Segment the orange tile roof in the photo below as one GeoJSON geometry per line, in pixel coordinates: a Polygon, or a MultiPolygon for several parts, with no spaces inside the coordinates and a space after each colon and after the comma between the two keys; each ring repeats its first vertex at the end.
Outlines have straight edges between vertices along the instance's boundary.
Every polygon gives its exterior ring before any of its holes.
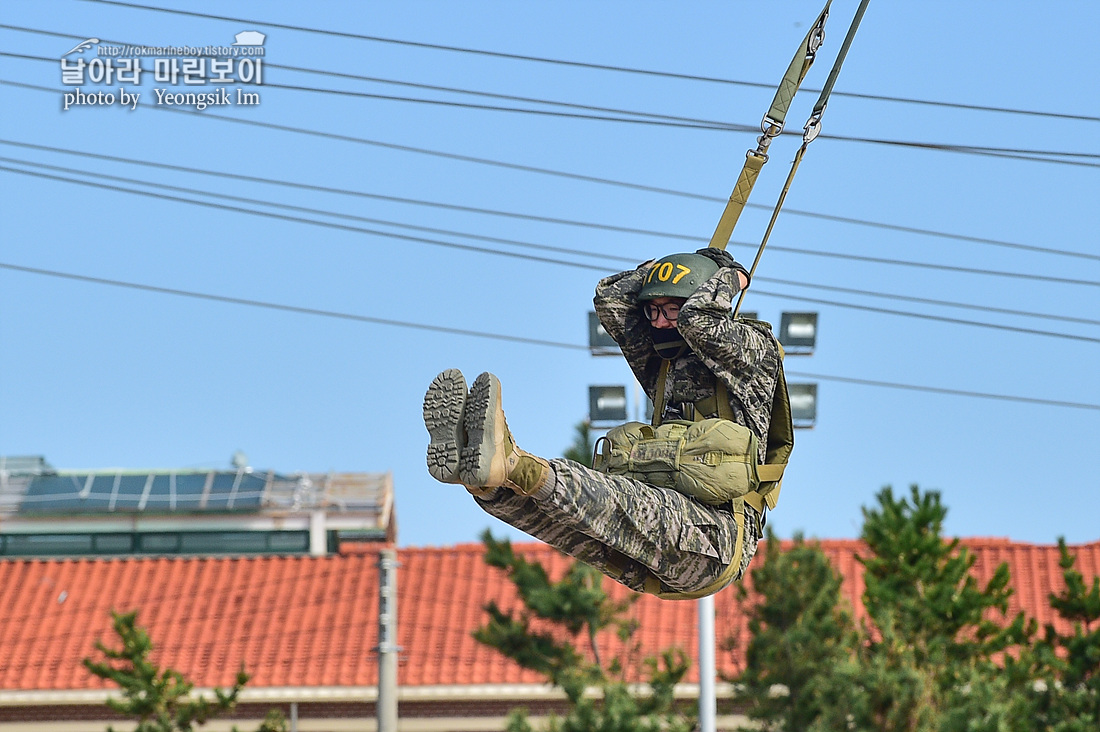
{"type": "MultiPolygon", "coordinates": [[[[376,682],[378,544],[351,548],[340,556],[70,559],[5,559],[0,567],[0,690],[90,690],[105,686],[82,667],[80,659],[93,655],[96,638],[115,646],[108,610],[139,610],[139,622],[149,630],[156,646],[156,660],[186,673],[198,686],[229,685],[242,664],[254,675],[249,687],[373,686],[376,682]]],[[[399,667],[400,686],[538,683],[543,680],[473,640],[470,632],[484,620],[483,604],[491,598],[506,607],[515,605],[514,594],[500,572],[485,565],[479,543],[448,547],[399,549],[398,641],[403,650],[399,667]]],[[[1009,562],[1015,589],[1011,612],[1022,608],[1041,622],[1053,621],[1046,595],[1061,588],[1057,547],[996,539],[967,539],[962,542],[976,554],[975,574],[985,582],[1000,562],[1009,562]]],[[[637,637],[649,652],[676,644],[695,656],[695,603],[662,601],[645,595],[632,610],[641,624],[637,637]]],[[[863,587],[855,557],[862,545],[852,539],[823,541],[821,546],[845,578],[844,596],[856,608],[863,587]]],[[[719,639],[734,634],[743,645],[749,636],[733,590],[715,596],[719,639]]],[[[543,544],[522,544],[516,548],[546,564],[551,573],[563,573],[568,561],[543,544]]],[[[1074,545],[1080,571],[1087,577],[1100,576],[1100,544],[1074,545]]],[[[719,668],[730,673],[738,666],[735,655],[719,651],[719,668]]],[[[600,642],[615,653],[618,643],[609,632],[600,642]]],[[[628,592],[614,584],[613,595],[620,598],[628,592]]]]}

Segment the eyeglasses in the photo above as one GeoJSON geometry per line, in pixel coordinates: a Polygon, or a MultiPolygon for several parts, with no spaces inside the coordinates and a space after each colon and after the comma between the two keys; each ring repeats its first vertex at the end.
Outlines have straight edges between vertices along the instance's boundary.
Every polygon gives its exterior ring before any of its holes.
{"type": "Polygon", "coordinates": [[[668,322],[676,322],[682,305],[678,303],[666,303],[662,305],[658,305],[651,302],[643,305],[643,311],[645,315],[650,322],[657,322],[659,315],[663,315],[668,322]]]}

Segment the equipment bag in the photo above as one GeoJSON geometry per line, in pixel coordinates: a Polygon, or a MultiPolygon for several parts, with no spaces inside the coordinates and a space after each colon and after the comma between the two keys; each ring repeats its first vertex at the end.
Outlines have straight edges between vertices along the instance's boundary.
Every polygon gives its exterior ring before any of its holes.
{"type": "Polygon", "coordinates": [[[760,484],[757,461],[758,443],[756,435],[750,429],[725,419],[711,418],[693,422],[680,420],[665,422],[656,427],[638,422],[630,422],[613,429],[598,441],[594,464],[595,469],[608,474],[621,475],[655,486],[672,489],[712,506],[728,505],[733,501],[757,490],[760,484]]]}
{"type": "MultiPolygon", "coordinates": [[[[593,458],[593,468],[602,472],[622,475],[653,485],[673,489],[709,505],[720,506],[740,498],[760,514],[776,507],[783,474],[793,448],[794,437],[789,397],[783,366],[783,348],[779,346],[780,355],[765,454],[765,464],[758,464],[758,438],[750,429],[732,421],[728,390],[722,380],[715,378],[715,396],[695,403],[695,415],[718,412],[719,418],[698,418],[694,421],[675,420],[663,423],[660,419],[666,400],[665,389],[670,361],[664,360],[659,373],[653,426],[632,421],[613,429],[596,442],[593,458]]],[[[769,329],[766,323],[747,321],[769,329]]]]}

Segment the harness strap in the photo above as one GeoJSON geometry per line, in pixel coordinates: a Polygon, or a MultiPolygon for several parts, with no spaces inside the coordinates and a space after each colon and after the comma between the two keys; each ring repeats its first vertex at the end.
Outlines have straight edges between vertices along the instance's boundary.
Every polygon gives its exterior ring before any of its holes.
{"type": "Polygon", "coordinates": [[[664,359],[660,367],[656,389],[657,401],[654,406],[652,425],[655,427],[660,425],[663,420],[663,416],[667,401],[666,387],[667,377],[671,362],[670,360],[664,359]]]}
{"type": "MultiPolygon", "coordinates": [[[[795,175],[808,146],[818,135],[821,129],[821,118],[826,107],[831,92],[868,4],[870,0],[861,0],[826,83],[823,87],[809,119],[804,127],[803,143],[797,152],[780,195],[776,203],[770,220],[749,272],[750,283],[763,254],[764,249],[773,229],[795,175]]],[[[735,317],[738,313],[748,288],[741,289],[734,311],[735,317]]]]}
{"type": "Polygon", "coordinates": [[[688,592],[671,590],[663,585],[659,578],[650,572],[646,579],[643,591],[648,594],[652,594],[662,599],[672,599],[681,600],[696,599],[714,594],[722,589],[732,582],[739,572],[743,553],[743,546],[745,526],[745,518],[744,505],[738,502],[734,509],[734,517],[737,528],[734,553],[730,562],[717,579],[712,583],[699,590],[688,592]]]}
{"type": "MultiPolygon", "coordinates": [[[[765,492],[755,491],[747,493],[743,496],[745,502],[756,510],[759,514],[763,514],[766,508],[775,508],[782,479],[786,466],[784,462],[757,464],[757,474],[762,486],[767,484],[765,492]]],[[[702,420],[706,414],[718,414],[721,419],[732,420],[733,414],[729,402],[729,393],[724,381],[715,377],[715,393],[711,396],[695,402],[695,421],[702,420]]],[[[659,370],[657,385],[657,401],[654,406],[652,427],[661,425],[667,400],[667,376],[671,362],[664,359],[659,370]]],[[[785,380],[780,369],[780,378],[775,388],[786,390],[785,380]]],[[[780,356],[782,359],[782,349],[780,345],[780,356]]],[[[742,514],[741,523],[745,520],[742,514]]]]}
{"type": "Polygon", "coordinates": [[[762,134],[758,139],[757,149],[748,151],[744,165],[708,247],[725,250],[740,215],[743,210],[762,167],[768,160],[767,150],[772,140],[782,132],[787,112],[794,97],[811,66],[824,37],[824,28],[832,0],[828,1],[802,42],[778,87],[772,103],[761,123],[762,134]]]}

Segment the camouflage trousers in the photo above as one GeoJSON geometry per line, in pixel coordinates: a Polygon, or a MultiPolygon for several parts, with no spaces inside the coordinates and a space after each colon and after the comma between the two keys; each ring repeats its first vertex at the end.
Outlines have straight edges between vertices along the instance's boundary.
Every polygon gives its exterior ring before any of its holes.
{"type": "MultiPolygon", "coordinates": [[[[737,527],[731,510],[705,505],[673,490],[656,487],[627,478],[596,472],[568,459],[552,459],[553,483],[539,493],[538,501],[501,488],[489,499],[476,499],[486,512],[572,556],[636,591],[642,591],[651,572],[669,590],[684,592],[698,591],[716,581],[734,558],[737,527]]],[[[747,506],[740,569],[735,579],[740,579],[756,551],[760,531],[757,511],[747,506]]]]}

